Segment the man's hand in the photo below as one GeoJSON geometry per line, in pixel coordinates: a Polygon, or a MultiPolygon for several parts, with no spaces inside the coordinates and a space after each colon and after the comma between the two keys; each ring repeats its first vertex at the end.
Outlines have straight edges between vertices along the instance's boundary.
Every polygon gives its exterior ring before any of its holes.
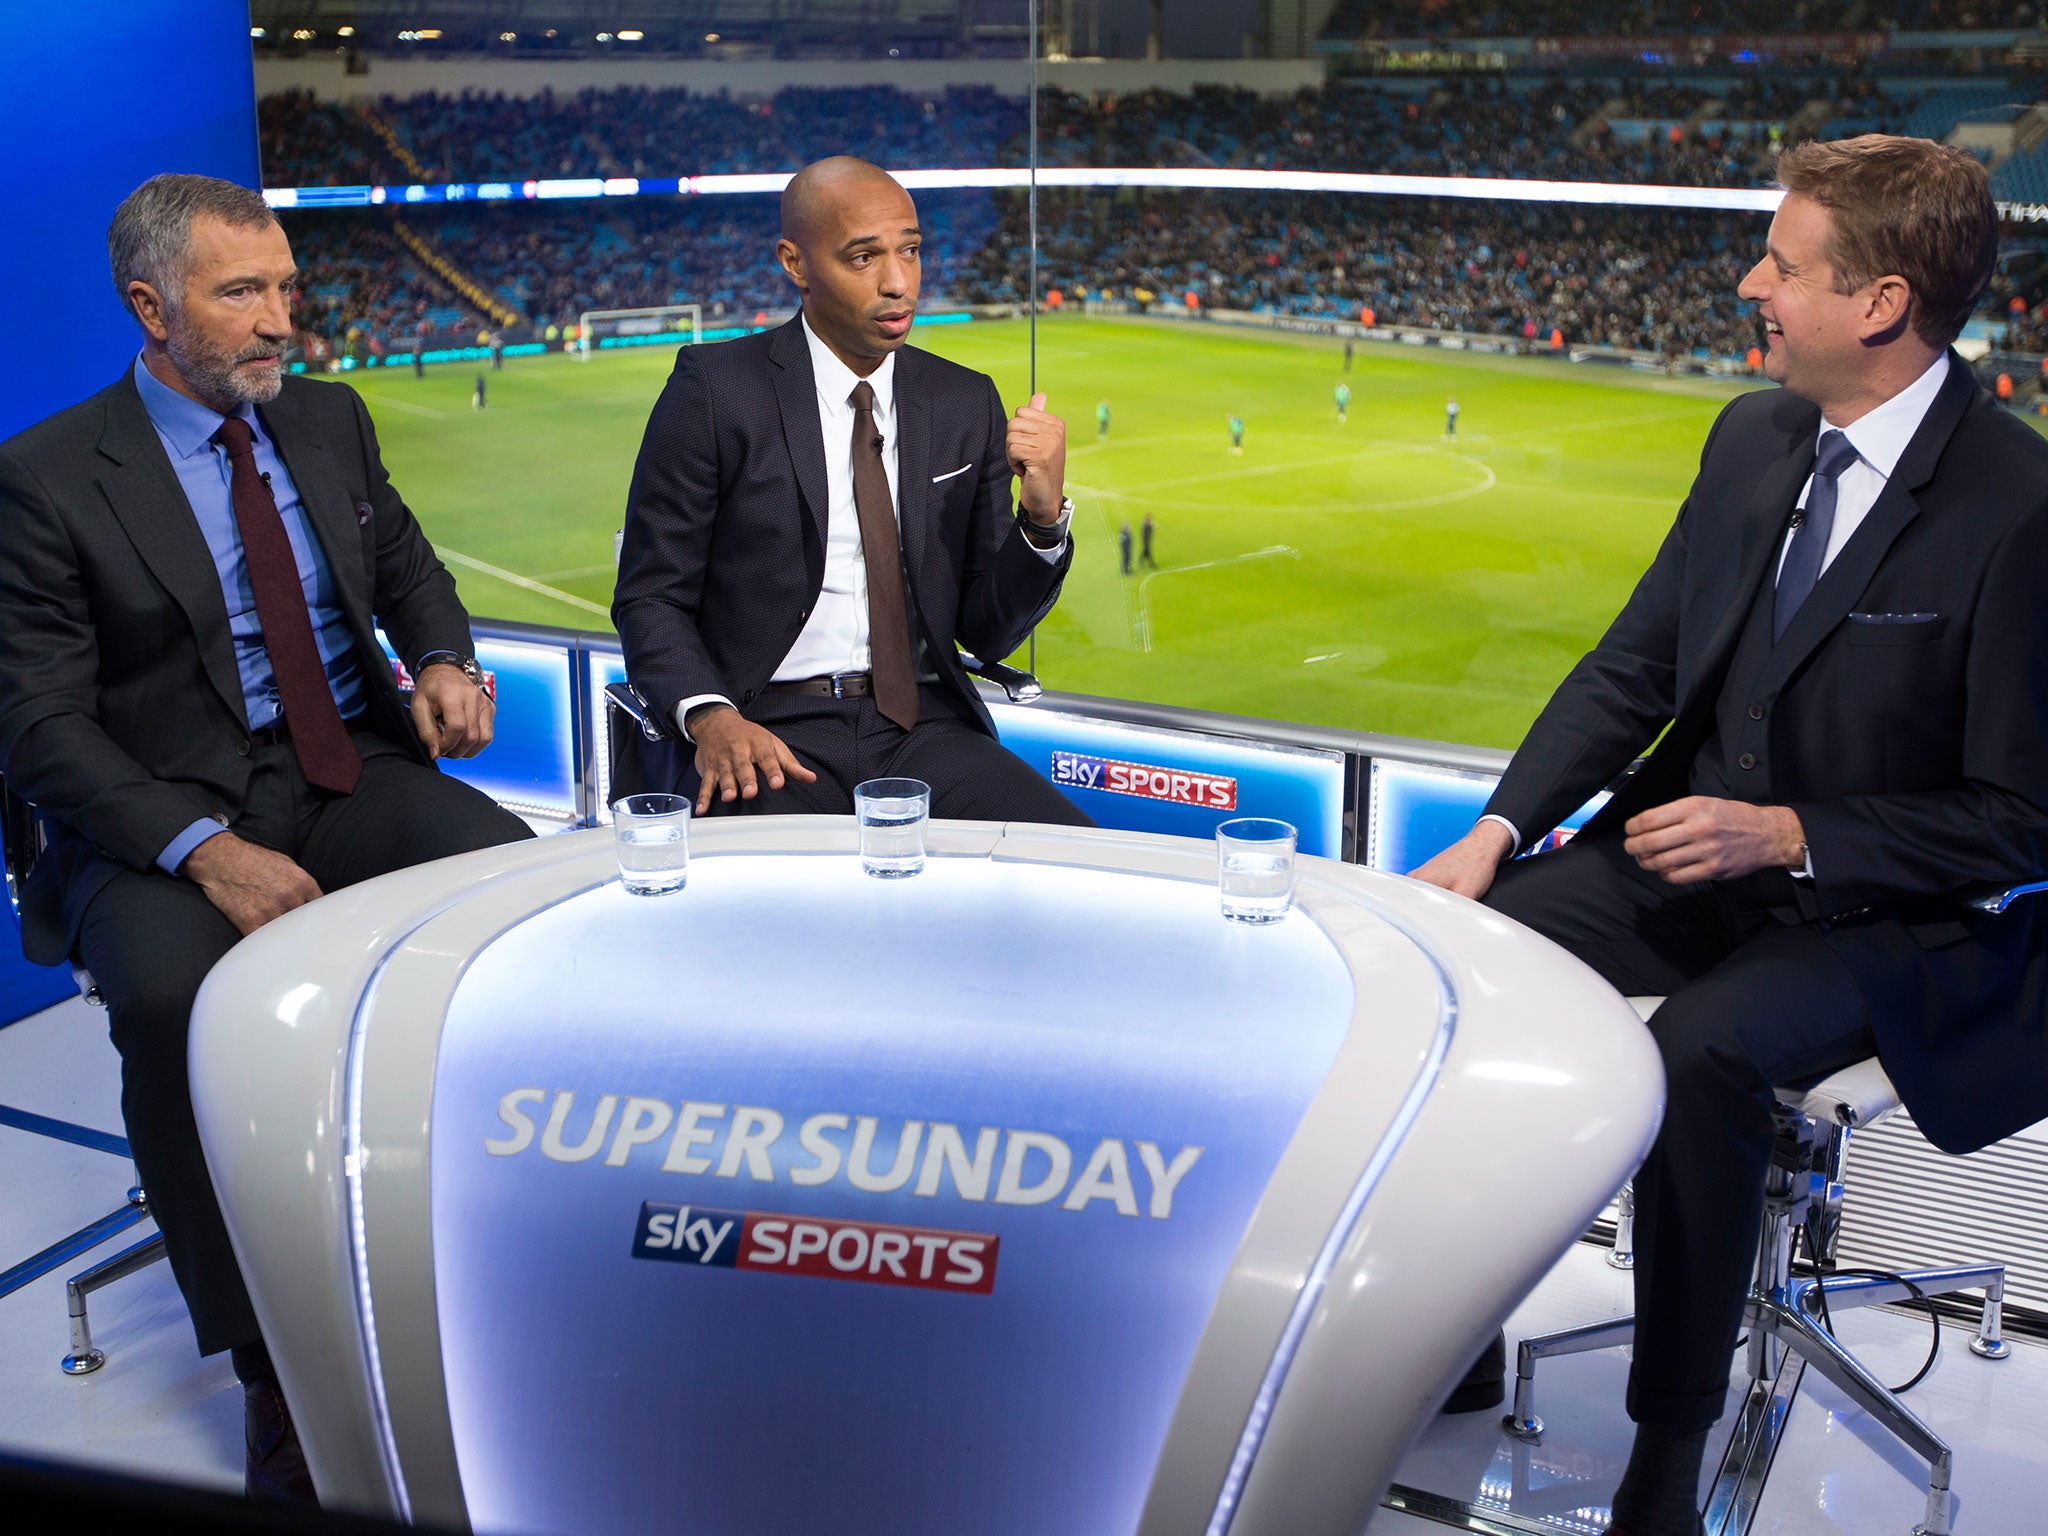
{"type": "Polygon", "coordinates": [[[1712,797],[1689,796],[1640,813],[1626,822],[1624,849],[1643,869],[1679,886],[1708,880],[1733,879],[1767,868],[1803,868],[1804,831],[1795,812],[1783,806],[1763,806],[1712,797]]]}
{"type": "Polygon", "coordinates": [[[1017,409],[1006,430],[1006,452],[1011,467],[1022,479],[1019,500],[1028,517],[1047,526],[1057,522],[1065,498],[1064,481],[1066,450],[1064,421],[1045,410],[1047,396],[1043,392],[1032,395],[1028,404],[1017,409]]]}
{"type": "Polygon", "coordinates": [[[417,735],[432,757],[463,758],[476,756],[493,741],[494,701],[456,664],[438,661],[424,668],[416,679],[411,709],[417,735]]]}
{"type": "Polygon", "coordinates": [[[1511,836],[1498,821],[1480,821],[1461,839],[1410,873],[1411,877],[1474,900],[1480,900],[1491,887],[1499,866],[1513,851],[1511,836]]]}
{"type": "Polygon", "coordinates": [[[694,813],[701,815],[708,810],[715,792],[723,803],[755,798],[763,781],[768,789],[782,789],[786,774],[804,783],[815,782],[816,774],[801,764],[778,736],[748,720],[731,706],[717,705],[692,714],[688,726],[696,747],[695,763],[702,781],[694,813]]]}
{"type": "Polygon", "coordinates": [[[321,897],[322,891],[308,873],[287,856],[224,831],[196,845],[180,867],[179,873],[199,886],[205,895],[245,936],[284,913],[321,897]]]}

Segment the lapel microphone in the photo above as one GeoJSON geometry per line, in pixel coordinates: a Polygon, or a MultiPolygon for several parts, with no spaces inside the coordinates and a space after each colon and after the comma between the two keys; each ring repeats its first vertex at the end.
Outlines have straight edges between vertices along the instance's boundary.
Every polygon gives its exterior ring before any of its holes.
{"type": "Polygon", "coordinates": [[[1802,526],[1806,516],[1805,509],[1801,507],[1794,510],[1790,519],[1789,528],[1795,532],[1802,526]]]}

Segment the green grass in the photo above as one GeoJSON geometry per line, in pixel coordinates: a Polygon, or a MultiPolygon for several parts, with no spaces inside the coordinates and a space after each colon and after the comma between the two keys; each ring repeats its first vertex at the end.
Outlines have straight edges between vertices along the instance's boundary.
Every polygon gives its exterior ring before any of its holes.
{"type": "MultiPolygon", "coordinates": [[[[1348,425],[1334,416],[1342,346],[1328,340],[1171,323],[1063,317],[1039,324],[1038,381],[1070,426],[1069,482],[1077,505],[1077,558],[1060,604],[1038,633],[1037,669],[1048,687],[1475,744],[1514,746],[1557,682],[1615,614],[1672,521],[1713,417],[1738,386],[1377,344],[1357,349],[1348,425]],[[1160,570],[1120,577],[1115,533],[1153,514],[1160,570]],[[1243,455],[1230,455],[1224,418],[1233,411],[1248,423],[1243,455]],[[1443,440],[1444,400],[1454,393],[1462,405],[1457,442],[1443,440]],[[1093,407],[1109,398],[1111,435],[1097,443],[1093,407]]],[[[387,464],[478,615],[602,630],[612,583],[611,551],[643,425],[674,355],[653,348],[580,363],[560,355],[513,360],[490,378],[488,411],[469,408],[474,366],[352,375],[375,416],[387,464]]],[[[1011,406],[1026,397],[1026,326],[1004,322],[920,330],[918,344],[992,374],[1011,406]]]]}

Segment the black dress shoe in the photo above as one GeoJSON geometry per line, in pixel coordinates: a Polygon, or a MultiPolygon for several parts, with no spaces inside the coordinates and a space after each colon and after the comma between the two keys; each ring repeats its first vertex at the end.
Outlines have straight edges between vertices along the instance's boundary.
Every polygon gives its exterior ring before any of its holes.
{"type": "Polygon", "coordinates": [[[316,1506],[318,1501],[299,1439],[279,1384],[272,1378],[259,1378],[244,1382],[245,1404],[246,1495],[252,1499],[316,1506]]]}
{"type": "Polygon", "coordinates": [[[1499,1406],[1505,1396],[1506,1347],[1504,1331],[1497,1334],[1481,1353],[1459,1385],[1451,1392],[1442,1409],[1446,1414],[1475,1412],[1499,1406]]]}

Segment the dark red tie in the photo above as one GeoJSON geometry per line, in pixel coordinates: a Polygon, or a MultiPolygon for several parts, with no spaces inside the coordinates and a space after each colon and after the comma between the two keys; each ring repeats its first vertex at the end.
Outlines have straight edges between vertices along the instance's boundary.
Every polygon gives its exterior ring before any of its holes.
{"type": "Polygon", "coordinates": [[[314,786],[345,794],[353,791],[361,774],[361,759],[340,716],[319,653],[295,555],[269,485],[256,468],[251,429],[242,419],[229,417],[213,436],[228,453],[231,469],[231,496],[262,634],[291,741],[306,779],[314,786]]]}
{"type": "Polygon", "coordinates": [[[917,722],[920,702],[910,639],[896,519],[873,412],[874,391],[864,379],[850,392],[854,412],[852,443],[853,488],[866,568],[872,679],[877,710],[908,732],[917,722]]]}

